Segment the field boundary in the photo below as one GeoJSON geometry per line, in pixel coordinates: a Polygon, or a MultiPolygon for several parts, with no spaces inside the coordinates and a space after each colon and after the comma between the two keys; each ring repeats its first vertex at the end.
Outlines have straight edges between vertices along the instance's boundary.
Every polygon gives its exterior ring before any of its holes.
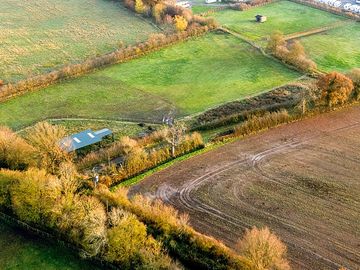
{"type": "Polygon", "coordinates": [[[123,49],[119,49],[99,56],[86,59],[80,63],[69,65],[59,69],[54,70],[50,72],[25,79],[13,84],[11,82],[0,87],[0,103],[4,102],[12,98],[26,93],[35,91],[66,80],[78,77],[82,75],[87,74],[111,65],[123,63],[143,56],[148,54],[187,40],[204,35],[214,29],[205,25],[185,32],[171,34],[167,36],[164,36],[155,40],[151,40],[151,37],[146,41],[133,46],[129,46],[123,49]]]}
{"type": "Polygon", "coordinates": [[[350,21],[346,21],[344,22],[337,22],[331,25],[322,27],[320,28],[311,29],[307,31],[293,33],[288,35],[284,35],[286,36],[284,37],[286,41],[295,39],[309,36],[314,35],[321,33],[326,32],[333,29],[339,28],[346,25],[350,23],[350,21]]]}
{"type": "Polygon", "coordinates": [[[306,0],[286,0],[292,2],[293,2],[304,5],[314,8],[324,11],[329,12],[336,15],[343,16],[356,21],[359,22],[360,22],[360,16],[359,16],[355,14],[346,12],[343,10],[339,8],[330,7],[324,4],[319,4],[312,1],[306,0]]]}
{"type": "Polygon", "coordinates": [[[218,31],[219,30],[238,38],[252,46],[252,47],[256,49],[265,57],[267,57],[267,58],[277,62],[280,63],[290,69],[298,72],[302,74],[306,74],[306,73],[298,68],[292,65],[290,65],[279,59],[265,52],[265,51],[263,48],[252,41],[251,41],[238,32],[234,31],[222,26],[218,27],[218,31]]]}

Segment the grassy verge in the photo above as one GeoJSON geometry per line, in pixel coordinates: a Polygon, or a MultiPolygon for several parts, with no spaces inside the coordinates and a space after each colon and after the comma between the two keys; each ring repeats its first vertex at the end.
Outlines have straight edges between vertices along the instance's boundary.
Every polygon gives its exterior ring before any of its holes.
{"type": "Polygon", "coordinates": [[[0,269],[5,270],[36,270],[40,269],[49,270],[53,270],[60,269],[65,270],[90,269],[99,270],[101,269],[85,261],[80,260],[78,256],[71,251],[67,249],[32,236],[19,230],[10,227],[0,222],[0,245],[1,249],[0,256],[0,269]]]}
{"type": "Polygon", "coordinates": [[[148,176],[149,176],[155,173],[163,170],[177,163],[191,158],[207,152],[217,148],[218,147],[219,147],[224,144],[222,143],[217,143],[213,144],[213,143],[206,146],[206,147],[195,151],[181,156],[163,164],[152,169],[144,173],[137,176],[124,181],[117,185],[113,187],[112,188],[113,192],[118,187],[129,187],[134,185],[138,183],[148,176]]]}

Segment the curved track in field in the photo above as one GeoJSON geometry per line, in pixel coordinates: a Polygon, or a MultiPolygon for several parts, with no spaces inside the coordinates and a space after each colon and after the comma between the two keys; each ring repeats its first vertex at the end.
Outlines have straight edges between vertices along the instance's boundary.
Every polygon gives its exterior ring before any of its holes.
{"type": "Polygon", "coordinates": [[[295,269],[337,269],[342,265],[355,270],[359,269],[360,261],[360,168],[360,107],[354,107],[340,112],[336,112],[284,126],[223,147],[214,151],[181,163],[154,175],[132,189],[132,193],[139,192],[160,198],[182,211],[189,213],[193,226],[199,230],[219,238],[229,245],[233,247],[245,228],[267,225],[279,235],[288,246],[291,263],[295,269]]]}

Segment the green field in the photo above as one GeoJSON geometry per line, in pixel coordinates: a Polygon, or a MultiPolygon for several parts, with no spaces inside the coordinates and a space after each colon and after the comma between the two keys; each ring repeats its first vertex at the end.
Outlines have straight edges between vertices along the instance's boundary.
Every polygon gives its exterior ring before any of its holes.
{"type": "Polygon", "coordinates": [[[328,71],[336,70],[341,71],[347,71],[355,67],[360,67],[360,23],[353,23],[353,24],[334,29],[324,33],[302,38],[301,41],[310,56],[318,65],[321,70],[328,71]]]}
{"type": "Polygon", "coordinates": [[[80,260],[76,253],[69,250],[36,238],[30,236],[22,232],[9,227],[1,223],[0,224],[0,270],[49,270],[82,270],[86,269],[99,270],[101,269],[89,263],[80,260]]]}
{"type": "Polygon", "coordinates": [[[0,70],[0,79],[7,81],[16,81],[25,77],[49,71],[64,64],[76,62],[88,57],[107,52],[119,47],[120,43],[129,44],[145,40],[149,34],[158,30],[142,18],[134,16],[132,12],[127,10],[118,2],[103,0],[40,0],[34,1],[12,0],[2,0],[0,15],[0,57],[1,61],[0,70]]]}
{"type": "Polygon", "coordinates": [[[17,129],[46,118],[73,117],[117,119],[134,119],[161,120],[162,116],[170,111],[175,111],[177,117],[190,115],[229,101],[248,97],[294,80],[301,75],[296,72],[291,71],[284,66],[262,55],[256,50],[233,36],[222,34],[209,34],[203,37],[190,40],[123,64],[115,65],[88,75],[21,96],[0,105],[0,124],[5,124],[17,129]]]}
{"type": "Polygon", "coordinates": [[[288,1],[280,1],[260,7],[251,9],[243,12],[232,10],[224,10],[211,15],[224,26],[243,35],[248,38],[257,41],[266,38],[275,30],[279,30],[285,34],[288,34],[307,31],[313,29],[319,28],[343,21],[348,20],[343,17],[339,16],[323,11],[288,1]],[[267,17],[267,21],[264,23],[259,23],[255,22],[255,17],[258,13],[267,17]]]}

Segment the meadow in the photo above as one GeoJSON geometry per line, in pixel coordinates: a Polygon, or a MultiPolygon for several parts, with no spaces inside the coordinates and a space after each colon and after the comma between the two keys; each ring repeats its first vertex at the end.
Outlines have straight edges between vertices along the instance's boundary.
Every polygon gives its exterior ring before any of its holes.
{"type": "Polygon", "coordinates": [[[223,103],[252,96],[297,79],[301,75],[262,55],[255,49],[235,37],[224,34],[209,34],[206,36],[190,40],[123,64],[115,65],[81,77],[12,99],[2,104],[0,111],[0,124],[7,125],[17,129],[48,118],[74,117],[143,121],[161,121],[163,115],[170,112],[179,117],[194,114],[223,103]]]}
{"type": "Polygon", "coordinates": [[[317,63],[319,68],[327,72],[335,70],[345,72],[355,67],[360,67],[360,34],[360,27],[359,23],[354,23],[342,27],[330,30],[326,32],[306,37],[300,39],[306,50],[312,59],[317,63]]]}
{"type": "Polygon", "coordinates": [[[57,269],[68,270],[72,270],[91,269],[98,270],[101,269],[87,262],[79,260],[78,256],[69,250],[49,243],[44,240],[40,241],[36,238],[8,226],[4,224],[0,223],[0,245],[1,249],[0,254],[0,269],[5,270],[36,270],[40,269],[53,270],[57,269]]]}
{"type": "Polygon", "coordinates": [[[215,17],[222,25],[242,35],[243,37],[255,42],[262,47],[266,46],[268,38],[273,31],[278,30],[284,33],[285,37],[295,36],[299,35],[307,53],[317,64],[319,69],[326,72],[336,70],[342,72],[346,72],[355,67],[359,67],[360,59],[360,36],[356,34],[360,32],[360,28],[359,24],[343,17],[313,8],[288,1],[280,1],[274,3],[248,10],[243,12],[232,10],[226,10],[217,12],[211,15],[215,17]],[[264,23],[255,23],[255,17],[258,13],[267,16],[267,21],[264,23]],[[306,31],[317,30],[315,29],[328,28],[321,32],[306,36],[306,31]]]}
{"type": "Polygon", "coordinates": [[[282,32],[286,35],[294,33],[307,31],[331,25],[337,23],[347,21],[346,18],[313,8],[288,1],[280,1],[257,8],[253,8],[243,12],[232,10],[224,10],[211,15],[222,25],[245,36],[245,37],[254,41],[258,41],[268,38],[273,31],[278,30],[282,32]],[[264,23],[255,23],[255,17],[258,13],[267,17],[267,21],[264,23]]]}
{"type": "Polygon", "coordinates": [[[26,77],[46,72],[65,64],[74,63],[93,56],[111,51],[124,45],[131,44],[145,40],[152,33],[160,31],[141,17],[136,16],[122,6],[120,2],[97,0],[43,0],[35,1],[9,0],[2,0],[0,16],[0,57],[1,61],[0,70],[0,79],[10,82],[19,80],[26,77]]]}

